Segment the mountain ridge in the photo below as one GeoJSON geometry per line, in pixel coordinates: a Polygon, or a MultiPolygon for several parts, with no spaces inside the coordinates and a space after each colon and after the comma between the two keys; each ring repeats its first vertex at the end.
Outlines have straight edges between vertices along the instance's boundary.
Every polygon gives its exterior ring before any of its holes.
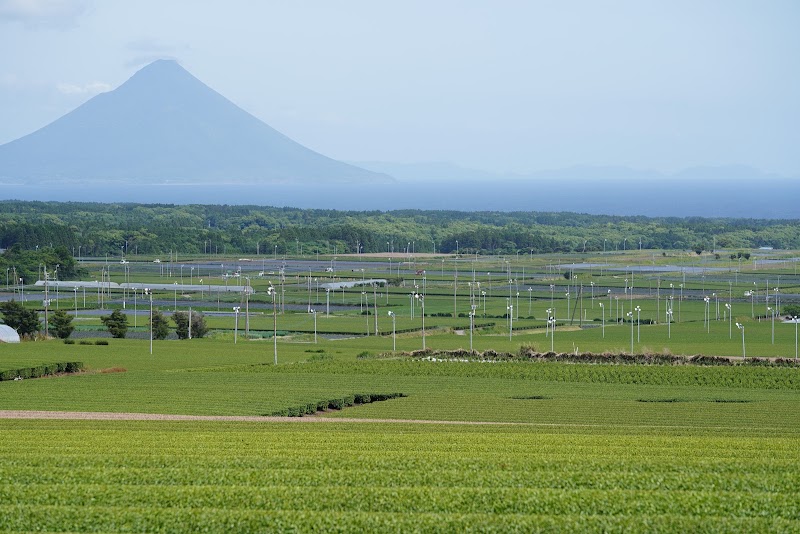
{"type": "Polygon", "coordinates": [[[764,171],[745,165],[732,164],[728,165],[701,165],[688,167],[671,172],[666,172],[650,169],[640,169],[619,165],[578,165],[527,172],[498,172],[471,168],[447,162],[437,161],[410,163],[403,163],[380,161],[350,161],[351,164],[378,172],[387,173],[402,181],[459,180],[463,181],[496,180],[512,181],[561,179],[586,181],[591,180],[608,182],[655,179],[696,180],[732,180],[736,181],[749,180],[799,180],[798,176],[786,176],[764,171]]]}
{"type": "Polygon", "coordinates": [[[134,181],[141,183],[364,183],[392,181],[390,177],[331,159],[297,143],[239,107],[200,81],[173,60],[158,60],[143,68],[114,90],[99,94],[60,118],[30,134],[0,146],[0,178],[40,183],[89,182],[113,184],[134,181]]]}

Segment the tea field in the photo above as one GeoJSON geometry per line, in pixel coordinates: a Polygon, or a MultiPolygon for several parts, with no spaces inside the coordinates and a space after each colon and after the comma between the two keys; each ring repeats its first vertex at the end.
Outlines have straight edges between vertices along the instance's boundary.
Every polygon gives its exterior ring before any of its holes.
{"type": "MultiPolygon", "coordinates": [[[[404,393],[404,397],[275,422],[107,421],[0,419],[0,531],[256,532],[263,531],[409,532],[524,531],[800,532],[800,368],[761,366],[622,365],[527,362],[431,361],[406,357],[382,358],[377,349],[386,338],[307,342],[279,340],[280,365],[272,365],[272,340],[233,343],[226,339],[156,342],[152,357],[141,340],[111,340],[108,346],[67,345],[52,341],[3,346],[2,356],[9,366],[81,360],[89,371],[56,377],[0,382],[0,410],[28,410],[252,416],[284,413],[289,408],[366,393],[404,393]]],[[[445,345],[445,338],[433,335],[428,342],[445,345]]]]}
{"type": "Polygon", "coordinates": [[[0,529],[7,531],[136,531],[140,532],[225,531],[452,532],[475,531],[595,531],[790,532],[800,530],[800,505],[795,497],[800,471],[797,433],[691,428],[676,430],[599,426],[488,426],[372,423],[180,423],[68,421],[3,421],[0,450],[0,529]]]}

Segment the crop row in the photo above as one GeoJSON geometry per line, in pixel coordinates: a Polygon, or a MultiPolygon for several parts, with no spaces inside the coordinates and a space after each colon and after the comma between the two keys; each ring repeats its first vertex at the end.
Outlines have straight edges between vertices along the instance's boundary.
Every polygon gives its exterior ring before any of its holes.
{"type": "Polygon", "coordinates": [[[311,488],[291,485],[271,486],[231,486],[220,484],[205,486],[167,486],[155,483],[132,486],[102,484],[92,485],[71,484],[67,493],[62,485],[34,485],[8,484],[0,485],[0,502],[7,506],[48,506],[137,508],[168,509],[172,508],[329,511],[340,512],[400,513],[495,514],[499,515],[537,513],[547,515],[629,515],[649,516],[672,515],[744,517],[776,517],[800,522],[800,504],[793,493],[709,491],[645,491],[621,489],[588,489],[566,490],[546,488],[448,488],[423,486],[386,488],[374,485],[351,487],[344,493],[342,487],[330,485],[311,488]]]}
{"type": "Polygon", "coordinates": [[[770,367],[800,367],[797,360],[789,358],[749,358],[741,360],[722,357],[699,355],[689,356],[653,353],[634,354],[622,353],[570,353],[540,352],[524,344],[517,353],[503,352],[492,350],[481,351],[453,350],[421,350],[398,353],[393,352],[381,354],[371,359],[406,357],[430,359],[451,359],[463,361],[523,361],[598,364],[649,365],[689,365],[712,366],[747,366],[770,367]]]}
{"type": "Polygon", "coordinates": [[[786,473],[796,471],[788,462],[776,462],[768,466],[761,465],[754,469],[745,468],[733,477],[731,464],[722,465],[722,472],[712,472],[696,465],[679,470],[666,469],[664,461],[646,466],[619,466],[600,461],[587,461],[579,466],[541,465],[541,457],[530,466],[521,462],[513,472],[490,465],[475,473],[465,469],[443,468],[430,461],[410,469],[398,469],[399,459],[392,463],[380,463],[365,453],[363,466],[324,465],[317,467],[276,466],[268,463],[262,467],[219,465],[221,459],[213,459],[214,467],[192,465],[153,467],[136,467],[127,461],[114,466],[90,464],[76,460],[77,467],[42,467],[30,458],[9,458],[13,463],[0,469],[0,488],[17,485],[50,487],[60,484],[88,486],[143,486],[155,484],[162,486],[233,486],[311,488],[329,486],[344,488],[406,488],[410,487],[447,488],[520,488],[548,490],[610,490],[622,488],[633,491],[684,491],[707,492],[721,491],[739,493],[791,493],[797,490],[795,481],[787,478],[786,473]],[[603,472],[585,472],[589,467],[600,468],[603,472]]]}
{"type": "Polygon", "coordinates": [[[320,372],[336,374],[374,374],[388,376],[446,376],[500,378],[540,381],[621,384],[644,384],[666,386],[694,386],[791,390],[800,390],[800,374],[797,370],[777,367],[743,366],[653,366],[574,364],[567,364],[551,362],[470,362],[405,360],[401,361],[375,360],[365,360],[357,362],[340,361],[332,362],[321,361],[302,365],[271,367],[240,367],[235,370],[259,370],[282,373],[320,372]]]}
{"type": "Polygon", "coordinates": [[[351,407],[355,405],[368,404],[374,402],[378,402],[401,397],[406,397],[407,395],[403,393],[376,393],[368,394],[359,393],[329,400],[315,401],[275,411],[266,415],[277,416],[302,417],[304,415],[312,415],[318,412],[324,412],[330,410],[340,410],[346,407],[351,407]]]}
{"type": "Polygon", "coordinates": [[[414,532],[468,532],[472,531],[529,532],[604,532],[615,531],[702,532],[795,532],[800,527],[796,521],[770,517],[720,517],[676,515],[643,516],[591,515],[580,513],[568,515],[545,515],[532,510],[525,514],[483,514],[338,512],[297,510],[260,510],[177,508],[161,509],[129,507],[119,508],[107,507],[77,508],[66,506],[0,506],[0,529],[8,531],[95,532],[121,531],[136,532],[381,532],[393,533],[414,532]]]}

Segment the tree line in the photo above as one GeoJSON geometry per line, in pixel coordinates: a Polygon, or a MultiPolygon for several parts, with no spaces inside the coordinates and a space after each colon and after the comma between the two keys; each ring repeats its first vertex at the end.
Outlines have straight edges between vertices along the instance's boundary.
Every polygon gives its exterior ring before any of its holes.
{"type": "MultiPolygon", "coordinates": [[[[61,267],[66,269],[64,251],[73,257],[136,254],[165,255],[172,251],[184,254],[323,254],[391,251],[498,254],[572,252],[632,249],[636,248],[678,250],[749,249],[764,247],[783,249],[800,249],[800,225],[797,220],[746,219],[690,217],[686,218],[594,215],[574,213],[513,212],[472,212],[417,210],[375,211],[346,211],[248,206],[2,201],[0,205],[0,248],[21,251],[57,251],[61,267]]],[[[44,258],[51,264],[54,257],[44,258]]]]}

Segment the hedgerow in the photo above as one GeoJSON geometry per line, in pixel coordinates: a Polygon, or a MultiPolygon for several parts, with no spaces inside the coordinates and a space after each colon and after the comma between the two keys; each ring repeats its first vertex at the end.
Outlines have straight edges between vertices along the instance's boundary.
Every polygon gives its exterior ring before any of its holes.
{"type": "Polygon", "coordinates": [[[300,417],[330,410],[340,410],[346,407],[357,405],[383,401],[408,396],[403,393],[357,393],[352,395],[326,400],[318,401],[290,407],[283,409],[265,415],[274,416],[300,417]]]}
{"type": "Polygon", "coordinates": [[[748,358],[744,359],[702,355],[687,356],[657,353],[643,353],[637,354],[604,352],[606,353],[567,353],[541,352],[529,347],[521,347],[517,353],[499,352],[491,349],[481,352],[461,349],[451,350],[422,350],[403,352],[381,353],[377,358],[385,358],[401,356],[416,358],[492,361],[522,361],[599,364],[656,365],[739,366],[780,367],[800,367],[797,360],[786,358],[748,358]]]}
{"type": "Polygon", "coordinates": [[[37,378],[59,374],[72,373],[76,373],[84,370],[84,364],[81,362],[59,362],[11,370],[0,371],[0,381],[14,380],[19,378],[24,379],[37,378]]]}

